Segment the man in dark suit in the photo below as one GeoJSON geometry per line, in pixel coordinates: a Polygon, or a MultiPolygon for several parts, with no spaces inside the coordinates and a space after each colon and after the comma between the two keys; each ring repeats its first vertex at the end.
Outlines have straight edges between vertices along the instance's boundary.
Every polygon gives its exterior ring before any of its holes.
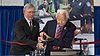
{"type": "Polygon", "coordinates": [[[52,50],[53,49],[53,50],[59,50],[61,47],[65,47],[71,44],[74,37],[74,32],[76,28],[74,24],[68,21],[68,18],[69,18],[68,12],[66,10],[57,10],[57,14],[56,17],[58,18],[56,20],[48,21],[39,36],[40,35],[41,36],[40,39],[37,40],[41,42],[42,41],[41,39],[44,34],[47,37],[47,40],[48,38],[54,38],[54,41],[47,43],[47,48],[46,48],[46,55],[50,55],[50,50],[52,50]],[[59,31],[57,31],[59,29],[59,26],[61,26],[61,33],[58,34],[60,38],[56,38],[57,34],[60,30],[59,31]],[[53,49],[54,48],[54,46],[58,46],[59,48],[58,49],[53,49]],[[60,35],[59,34],[60,34],[60,35]]]}
{"type": "Polygon", "coordinates": [[[11,46],[10,51],[10,53],[8,54],[13,55],[21,55],[30,54],[30,51],[34,51],[35,47],[38,46],[40,50],[41,49],[45,47],[41,46],[44,45],[42,43],[38,43],[37,41],[39,33],[39,26],[38,22],[37,22],[33,20],[35,12],[35,9],[33,5],[29,3],[25,5],[23,9],[24,18],[23,18],[19,20],[15,23],[14,32],[14,38],[13,42],[18,42],[23,44],[27,44],[25,45],[21,45],[13,43],[11,46]]]}

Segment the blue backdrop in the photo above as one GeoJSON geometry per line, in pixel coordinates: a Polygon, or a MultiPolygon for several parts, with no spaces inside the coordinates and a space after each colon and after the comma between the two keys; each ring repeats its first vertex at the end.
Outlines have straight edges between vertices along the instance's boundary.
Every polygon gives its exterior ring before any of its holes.
{"type": "MultiPolygon", "coordinates": [[[[95,36],[95,41],[100,41],[100,6],[95,6],[94,9],[94,36],[95,34],[94,38],[95,36]]],[[[95,45],[95,55],[100,55],[100,43],[99,43],[95,45]]]]}
{"type": "MultiPolygon", "coordinates": [[[[23,17],[23,6],[0,6],[0,50],[0,55],[8,55],[9,54],[10,46],[11,44],[4,42],[1,41],[1,40],[12,41],[13,41],[13,31],[15,22],[23,17]]],[[[94,9],[94,36],[95,34],[94,38],[95,36],[95,41],[100,41],[100,6],[95,6],[94,9]]],[[[100,51],[99,53],[100,47],[96,47],[97,46],[100,46],[100,44],[97,44],[95,45],[96,49],[95,47],[95,55],[100,55],[100,51]]]]}
{"type": "Polygon", "coordinates": [[[23,6],[0,6],[0,50],[0,55],[8,55],[9,54],[10,46],[11,44],[4,42],[1,41],[1,40],[12,41],[13,41],[13,31],[15,22],[23,17],[23,6]]]}

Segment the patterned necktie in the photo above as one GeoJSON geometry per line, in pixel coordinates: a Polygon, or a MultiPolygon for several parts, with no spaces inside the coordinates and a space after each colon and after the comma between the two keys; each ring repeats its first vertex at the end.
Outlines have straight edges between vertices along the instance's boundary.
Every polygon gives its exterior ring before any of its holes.
{"type": "Polygon", "coordinates": [[[31,20],[30,22],[30,29],[32,33],[32,29],[31,20]]]}
{"type": "MultiPolygon", "coordinates": [[[[61,33],[61,26],[59,26],[59,28],[56,33],[55,37],[56,39],[60,39],[61,33]]],[[[60,47],[58,46],[53,46],[53,50],[59,50],[60,47]]]]}

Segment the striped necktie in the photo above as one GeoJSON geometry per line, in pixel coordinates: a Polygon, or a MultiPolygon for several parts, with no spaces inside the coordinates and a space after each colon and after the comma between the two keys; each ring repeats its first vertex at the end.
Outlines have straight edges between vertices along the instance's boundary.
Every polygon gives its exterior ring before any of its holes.
{"type": "MultiPolygon", "coordinates": [[[[61,26],[59,26],[59,28],[56,33],[55,37],[56,39],[60,39],[61,33],[61,26]]],[[[53,46],[53,50],[59,50],[60,47],[58,46],[53,46]]]]}

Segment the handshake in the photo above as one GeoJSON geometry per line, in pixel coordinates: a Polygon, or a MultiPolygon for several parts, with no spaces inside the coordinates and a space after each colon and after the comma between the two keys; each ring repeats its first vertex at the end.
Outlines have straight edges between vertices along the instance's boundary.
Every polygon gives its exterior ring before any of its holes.
{"type": "Polygon", "coordinates": [[[37,43],[38,49],[42,49],[46,48],[46,44],[45,46],[46,42],[51,42],[55,39],[49,36],[44,32],[41,32],[40,35],[40,37],[38,37],[38,45],[37,43]]]}

